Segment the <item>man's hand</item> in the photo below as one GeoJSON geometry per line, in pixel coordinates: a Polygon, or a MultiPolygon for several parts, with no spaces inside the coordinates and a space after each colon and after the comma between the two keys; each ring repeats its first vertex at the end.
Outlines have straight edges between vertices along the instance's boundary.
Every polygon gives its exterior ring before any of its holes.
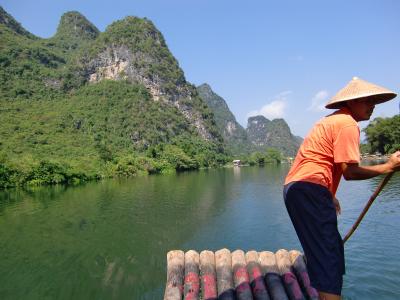
{"type": "Polygon", "coordinates": [[[341,163],[340,165],[342,169],[343,175],[346,180],[360,180],[367,179],[381,175],[386,174],[393,172],[400,171],[400,151],[397,151],[390,156],[388,161],[382,164],[375,165],[369,166],[361,166],[357,163],[341,163]]]}
{"type": "Polygon", "coordinates": [[[400,151],[397,151],[391,155],[387,163],[390,164],[393,171],[400,171],[400,151]]]}
{"type": "Polygon", "coordinates": [[[336,214],[339,215],[341,214],[341,209],[340,204],[338,199],[334,196],[333,198],[333,202],[336,210],[336,214]]]}

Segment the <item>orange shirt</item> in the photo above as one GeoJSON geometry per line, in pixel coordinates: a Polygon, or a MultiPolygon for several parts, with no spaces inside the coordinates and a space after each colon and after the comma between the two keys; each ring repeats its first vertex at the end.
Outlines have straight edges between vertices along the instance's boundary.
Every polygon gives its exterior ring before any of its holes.
{"type": "Polygon", "coordinates": [[[327,116],[316,123],[308,135],[304,140],[299,150],[291,168],[285,180],[285,185],[294,181],[304,181],[319,184],[328,188],[333,195],[335,195],[342,175],[340,163],[360,163],[360,157],[359,149],[360,133],[358,124],[353,118],[347,108],[343,108],[327,116]]]}

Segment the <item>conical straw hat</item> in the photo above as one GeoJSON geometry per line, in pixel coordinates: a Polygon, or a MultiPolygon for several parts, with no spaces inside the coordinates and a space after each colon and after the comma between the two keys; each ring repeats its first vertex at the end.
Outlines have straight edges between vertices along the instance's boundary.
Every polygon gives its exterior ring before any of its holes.
{"type": "Polygon", "coordinates": [[[356,77],[352,77],[354,78],[342,89],[327,103],[325,107],[329,109],[336,109],[342,107],[346,101],[354,100],[362,98],[369,98],[374,100],[375,104],[383,103],[392,99],[396,97],[397,94],[387,89],[360,79],[356,77]]]}

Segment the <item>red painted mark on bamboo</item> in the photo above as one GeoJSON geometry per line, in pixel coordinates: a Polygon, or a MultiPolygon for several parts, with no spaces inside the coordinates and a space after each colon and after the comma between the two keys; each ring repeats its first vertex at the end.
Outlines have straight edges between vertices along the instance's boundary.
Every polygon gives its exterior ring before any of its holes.
{"type": "Polygon", "coordinates": [[[253,267],[251,270],[251,271],[253,278],[257,278],[262,276],[262,274],[260,268],[256,266],[257,267],[253,267]]]}
{"type": "Polygon", "coordinates": [[[247,271],[245,267],[238,267],[235,273],[234,272],[235,279],[236,277],[238,281],[242,282],[244,281],[249,282],[249,277],[247,271]]]}
{"type": "Polygon", "coordinates": [[[185,285],[185,292],[186,294],[184,299],[187,300],[191,300],[196,299],[198,298],[199,290],[200,290],[199,283],[199,278],[198,274],[193,272],[190,272],[185,275],[185,281],[184,279],[185,285]]]}
{"type": "Polygon", "coordinates": [[[240,294],[242,293],[246,293],[249,290],[251,290],[249,282],[249,276],[245,267],[238,267],[234,273],[235,281],[238,282],[238,283],[236,287],[236,292],[240,294]]]}
{"type": "Polygon", "coordinates": [[[210,274],[206,274],[202,276],[202,280],[204,288],[203,294],[204,299],[213,298],[217,297],[217,293],[215,276],[210,274]]]}
{"type": "Polygon", "coordinates": [[[253,289],[255,293],[259,292],[260,291],[265,291],[266,289],[265,285],[263,281],[263,277],[261,271],[259,267],[256,266],[251,269],[251,273],[253,278],[254,285],[253,289]]]}

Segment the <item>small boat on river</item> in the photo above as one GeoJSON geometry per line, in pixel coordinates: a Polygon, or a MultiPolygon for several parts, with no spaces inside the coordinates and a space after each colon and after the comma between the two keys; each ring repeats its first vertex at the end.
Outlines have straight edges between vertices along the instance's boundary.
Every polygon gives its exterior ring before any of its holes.
{"type": "Polygon", "coordinates": [[[304,256],[301,252],[294,250],[289,251],[282,249],[274,253],[270,251],[251,251],[245,252],[241,250],[231,251],[227,249],[222,249],[215,252],[206,250],[199,253],[193,250],[185,252],[180,250],[173,250],[167,253],[167,281],[163,300],[200,299],[208,300],[225,299],[242,299],[249,300],[254,299],[293,300],[309,299],[318,300],[318,294],[315,289],[311,287],[304,256]]]}

